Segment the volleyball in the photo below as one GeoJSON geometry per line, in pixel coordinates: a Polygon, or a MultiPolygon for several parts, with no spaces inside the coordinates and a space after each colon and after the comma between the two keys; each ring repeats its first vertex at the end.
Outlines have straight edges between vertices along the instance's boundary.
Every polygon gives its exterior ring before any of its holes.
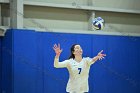
{"type": "Polygon", "coordinates": [[[100,17],[96,17],[98,18],[93,19],[92,24],[94,29],[98,30],[102,30],[104,27],[104,19],[100,17]]]}

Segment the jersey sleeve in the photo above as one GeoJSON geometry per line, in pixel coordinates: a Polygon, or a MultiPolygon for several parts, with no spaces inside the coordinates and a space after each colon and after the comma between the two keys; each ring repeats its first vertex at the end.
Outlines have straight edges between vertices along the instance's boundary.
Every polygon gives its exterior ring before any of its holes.
{"type": "Polygon", "coordinates": [[[86,59],[88,65],[90,65],[94,64],[94,60],[93,62],[92,58],[88,57],[86,59]]]}
{"type": "Polygon", "coordinates": [[[54,67],[59,68],[63,68],[67,67],[67,66],[69,62],[69,60],[65,60],[61,62],[58,61],[60,60],[55,58],[54,63],[54,67]]]}

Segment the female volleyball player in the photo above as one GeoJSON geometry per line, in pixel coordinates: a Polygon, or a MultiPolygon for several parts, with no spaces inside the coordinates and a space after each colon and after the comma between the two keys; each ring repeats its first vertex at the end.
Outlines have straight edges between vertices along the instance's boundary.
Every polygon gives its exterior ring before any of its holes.
{"type": "Polygon", "coordinates": [[[56,55],[54,59],[54,67],[58,68],[62,68],[66,67],[68,69],[70,77],[69,75],[69,82],[68,80],[66,91],[72,93],[82,93],[87,92],[89,91],[89,87],[88,82],[89,72],[90,66],[98,60],[99,60],[103,59],[106,55],[101,53],[103,52],[103,50],[98,53],[98,55],[92,58],[86,57],[85,58],[83,57],[82,56],[83,51],[80,45],[78,44],[74,44],[71,48],[71,55],[68,60],[62,61],[64,62],[59,62],[59,58],[62,51],[61,47],[60,49],[60,44],[56,45],[56,43],[53,47],[54,51],[55,51],[56,55]]]}

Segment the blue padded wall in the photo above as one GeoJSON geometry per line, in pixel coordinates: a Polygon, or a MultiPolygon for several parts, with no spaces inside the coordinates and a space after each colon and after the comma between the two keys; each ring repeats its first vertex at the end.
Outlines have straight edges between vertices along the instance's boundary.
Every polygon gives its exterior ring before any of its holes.
{"type": "Polygon", "coordinates": [[[14,61],[13,65],[14,65],[13,71],[14,69],[13,75],[14,73],[14,93],[43,93],[43,74],[42,65],[42,61],[39,60],[40,56],[37,49],[39,46],[38,47],[39,42],[37,42],[38,40],[38,38],[35,31],[31,30],[27,31],[23,30],[14,30],[14,41],[13,45],[14,49],[14,61]]]}
{"type": "MultiPolygon", "coordinates": [[[[90,74],[95,79],[93,79],[93,84],[94,88],[93,93],[102,93],[100,92],[109,93],[139,93],[140,91],[140,89],[138,88],[140,85],[140,74],[139,72],[140,70],[138,66],[140,66],[140,60],[139,56],[140,50],[140,39],[139,37],[135,37],[111,36],[94,36],[93,41],[93,47],[92,49],[98,50],[103,49],[107,55],[106,59],[104,61],[95,63],[91,69],[92,75],[90,74]]],[[[88,80],[91,81],[92,81],[92,80],[88,80]]]]}
{"type": "Polygon", "coordinates": [[[90,93],[130,93],[134,92],[135,93],[139,93],[140,91],[138,88],[140,83],[140,75],[138,71],[140,70],[139,68],[140,64],[139,62],[140,58],[139,59],[140,47],[140,38],[138,37],[130,37],[116,36],[96,35],[71,34],[67,34],[61,33],[62,34],[56,33],[44,33],[43,38],[44,42],[43,47],[44,53],[43,55],[45,60],[44,63],[45,65],[44,70],[49,72],[45,72],[53,75],[54,79],[50,74],[49,78],[48,76],[43,76],[46,77],[44,81],[44,89],[45,93],[48,92],[53,92],[58,93],[63,91],[64,93],[65,89],[64,86],[66,86],[68,75],[67,71],[63,69],[57,69],[53,68],[53,63],[49,62],[53,62],[54,54],[52,47],[54,43],[60,43],[62,46],[63,52],[60,59],[61,61],[68,58],[68,57],[70,53],[70,46],[75,43],[76,43],[80,44],[83,48],[84,52],[84,56],[88,56],[92,57],[96,55],[99,51],[103,49],[107,56],[105,60],[95,63],[91,68],[89,81],[90,87],[90,93]],[[60,88],[55,88],[55,90],[53,89],[54,87],[58,87],[60,88]],[[61,86],[61,87],[58,86],[62,85],[61,86]],[[56,85],[53,84],[55,83],[56,85]]]}
{"type": "Polygon", "coordinates": [[[13,36],[11,30],[8,30],[4,37],[2,39],[2,50],[1,48],[2,52],[2,61],[1,59],[2,63],[2,93],[4,92],[5,93],[12,93],[13,91],[12,87],[13,83],[12,84],[13,80],[13,76],[12,78],[13,74],[12,75],[13,68],[12,70],[13,64],[12,66],[13,60],[13,48],[12,44],[13,42],[13,38],[12,40],[13,36]]]}
{"type": "Polygon", "coordinates": [[[107,56],[104,60],[98,61],[93,65],[91,66],[89,78],[89,85],[90,89],[89,93],[140,93],[140,72],[139,74],[140,68],[140,60],[139,56],[140,52],[140,37],[120,36],[95,35],[83,34],[71,34],[65,33],[43,32],[36,32],[32,30],[24,30],[12,29],[12,31],[7,31],[7,35],[3,41],[5,42],[4,45],[9,46],[13,54],[9,53],[9,59],[7,59],[7,53],[2,53],[5,66],[9,63],[9,70],[8,75],[12,75],[12,82],[7,82],[5,78],[6,84],[10,84],[9,88],[4,88],[10,90],[5,93],[66,93],[65,89],[68,79],[68,72],[66,68],[57,69],[53,67],[53,62],[55,54],[52,48],[54,43],[60,43],[63,50],[62,55],[61,53],[60,62],[68,58],[70,54],[70,49],[71,45],[77,43],[82,46],[84,52],[83,56],[87,56],[92,57],[96,55],[99,51],[103,49],[107,56]],[[13,92],[10,92],[11,88],[13,89],[13,92]],[[11,42],[7,42],[8,40],[12,40],[11,42]]]}

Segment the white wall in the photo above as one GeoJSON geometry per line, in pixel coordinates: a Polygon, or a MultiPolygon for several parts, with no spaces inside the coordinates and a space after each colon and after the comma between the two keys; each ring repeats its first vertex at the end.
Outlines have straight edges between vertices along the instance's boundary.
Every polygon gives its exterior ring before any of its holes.
{"type": "MultiPolygon", "coordinates": [[[[28,5],[24,5],[24,27],[44,28],[51,29],[62,29],[76,31],[74,30],[88,31],[88,25],[89,15],[92,11],[76,9],[56,8],[50,7],[34,6],[28,5]]],[[[125,33],[129,32],[140,33],[140,14],[121,13],[117,12],[111,12],[95,11],[96,17],[99,16],[101,16],[105,21],[105,26],[104,31],[111,32],[120,32],[125,33]]],[[[88,5],[89,2],[92,2],[89,4],[95,7],[110,8],[120,9],[133,10],[140,10],[140,0],[97,0],[28,0],[29,1],[34,1],[54,3],[61,4],[66,4],[73,5],[71,4],[84,5],[88,5]]],[[[3,4],[2,7],[2,21],[5,23],[2,23],[6,26],[9,26],[9,20],[10,22],[9,15],[9,5],[5,4],[3,4]]],[[[24,1],[28,1],[26,0],[24,0],[24,1]]]]}
{"type": "Polygon", "coordinates": [[[125,9],[129,9],[140,10],[140,0],[92,0],[93,6],[102,7],[114,8],[125,9]]]}
{"type": "Polygon", "coordinates": [[[56,29],[66,29],[83,30],[87,30],[88,28],[88,24],[87,19],[88,21],[87,12],[87,11],[78,10],[68,9],[60,9],[56,8],[42,7],[25,6],[25,10],[24,14],[25,12],[24,25],[25,27],[29,26],[33,27],[37,27],[38,24],[34,24],[37,22],[42,25],[43,26],[44,26],[51,29],[53,28],[56,29]],[[35,20],[36,22],[34,22],[35,20]]]}
{"type": "Polygon", "coordinates": [[[1,25],[4,26],[10,26],[10,16],[9,5],[5,4],[1,4],[1,21],[2,21],[1,25]]]}
{"type": "Polygon", "coordinates": [[[133,32],[131,33],[135,32],[140,33],[140,15],[136,14],[121,13],[106,12],[96,12],[96,16],[100,16],[105,19],[105,29],[103,30],[110,31],[125,32],[133,32]]]}
{"type": "Polygon", "coordinates": [[[90,0],[23,0],[26,1],[32,1],[43,2],[50,3],[63,4],[67,4],[71,5],[75,3],[81,5],[88,5],[88,1],[90,0]]]}
{"type": "MultiPolygon", "coordinates": [[[[41,28],[45,27],[49,29],[59,29],[84,30],[88,31],[88,22],[89,14],[88,16],[89,11],[84,10],[66,9],[57,8],[41,7],[29,6],[25,6],[25,10],[24,26],[27,27],[37,27],[41,28]],[[40,25],[42,26],[39,26],[40,25]]],[[[96,16],[101,16],[105,21],[105,26],[104,30],[110,32],[135,32],[140,33],[140,15],[138,14],[121,13],[109,12],[97,12],[96,10],[96,16]]]]}
{"type": "Polygon", "coordinates": [[[44,2],[49,3],[64,4],[71,4],[76,3],[78,5],[90,5],[98,7],[102,7],[115,8],[129,9],[133,9],[140,10],[140,6],[139,3],[140,5],[140,0],[23,0],[26,1],[33,1],[44,2]],[[90,4],[88,3],[91,2],[90,4]]]}

